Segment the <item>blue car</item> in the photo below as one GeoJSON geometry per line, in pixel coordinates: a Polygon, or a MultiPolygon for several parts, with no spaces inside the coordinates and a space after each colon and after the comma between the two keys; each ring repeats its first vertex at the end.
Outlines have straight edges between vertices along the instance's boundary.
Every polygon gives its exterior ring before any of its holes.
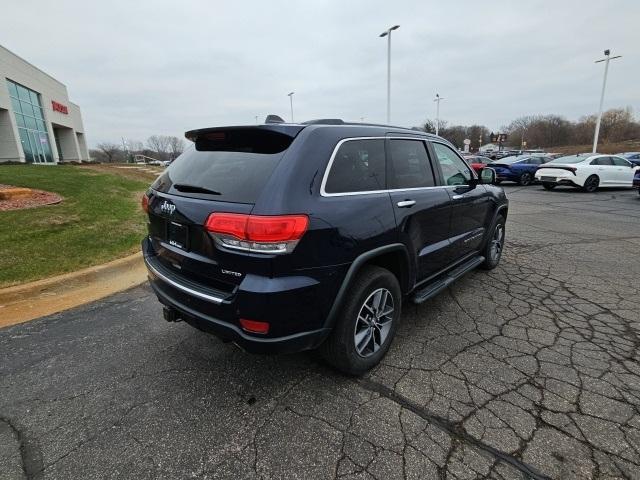
{"type": "Polygon", "coordinates": [[[640,152],[624,152],[626,153],[621,153],[617,155],[620,156],[624,158],[630,162],[635,166],[640,166],[640,152]]]}
{"type": "Polygon", "coordinates": [[[513,181],[520,185],[525,186],[529,185],[535,181],[534,175],[539,166],[551,160],[545,156],[523,155],[506,157],[489,164],[496,171],[497,183],[504,181],[513,181]]]}
{"type": "Polygon", "coordinates": [[[640,195],[640,169],[636,170],[634,176],[632,185],[636,190],[637,188],[640,195]]]}

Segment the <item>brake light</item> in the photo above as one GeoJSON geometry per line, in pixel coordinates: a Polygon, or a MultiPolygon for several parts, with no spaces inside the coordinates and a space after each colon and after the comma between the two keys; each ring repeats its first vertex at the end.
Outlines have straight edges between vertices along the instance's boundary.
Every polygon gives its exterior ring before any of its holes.
{"type": "Polygon", "coordinates": [[[268,333],[270,326],[268,322],[259,321],[244,319],[239,319],[242,328],[246,331],[252,333],[264,334],[268,333]]]}
{"type": "Polygon", "coordinates": [[[145,194],[143,194],[141,201],[142,210],[146,213],[148,213],[149,207],[149,199],[147,195],[145,194]]]}
{"type": "Polygon", "coordinates": [[[306,231],[308,226],[308,217],[304,215],[290,215],[268,216],[251,215],[230,213],[215,212],[210,215],[205,223],[205,229],[213,234],[216,241],[223,246],[228,248],[247,251],[266,253],[287,253],[292,251],[306,231]]]}

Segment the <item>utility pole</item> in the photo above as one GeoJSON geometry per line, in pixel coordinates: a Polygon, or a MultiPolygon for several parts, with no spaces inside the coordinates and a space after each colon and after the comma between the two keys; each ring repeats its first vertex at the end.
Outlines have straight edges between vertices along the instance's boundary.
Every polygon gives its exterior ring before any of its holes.
{"type": "Polygon", "coordinates": [[[399,28],[399,24],[391,27],[379,35],[379,37],[387,37],[387,101],[387,121],[388,125],[391,122],[390,117],[390,111],[391,99],[390,101],[391,91],[390,83],[391,77],[391,32],[399,28]]]}
{"type": "Polygon", "coordinates": [[[291,116],[291,120],[292,124],[294,122],[293,109],[293,96],[295,92],[291,92],[286,95],[288,95],[290,99],[291,116]]]}
{"type": "Polygon", "coordinates": [[[610,57],[610,50],[608,49],[604,51],[605,58],[594,62],[597,63],[605,62],[604,76],[601,94],[599,107],[599,111],[596,124],[593,147],[592,153],[596,153],[599,134],[601,122],[604,98],[607,78],[609,65],[610,60],[621,58],[621,56],[610,57]]]}
{"type": "Polygon", "coordinates": [[[255,123],[258,124],[258,115],[256,115],[255,118],[255,123]]]}
{"type": "Polygon", "coordinates": [[[437,105],[436,120],[436,135],[440,134],[439,133],[439,111],[440,101],[444,99],[445,98],[440,97],[439,94],[436,94],[436,98],[434,99],[434,103],[435,101],[437,105]]]}

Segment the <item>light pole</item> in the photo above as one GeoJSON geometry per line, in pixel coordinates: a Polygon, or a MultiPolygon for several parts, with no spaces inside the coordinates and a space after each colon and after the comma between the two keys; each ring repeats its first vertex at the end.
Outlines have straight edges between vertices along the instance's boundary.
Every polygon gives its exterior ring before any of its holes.
{"type": "Polygon", "coordinates": [[[294,122],[293,109],[293,96],[295,92],[291,92],[287,94],[289,96],[290,100],[291,117],[291,121],[292,123],[294,122]]]}
{"type": "Polygon", "coordinates": [[[444,99],[444,98],[439,96],[439,94],[436,94],[436,98],[432,101],[436,102],[437,106],[436,119],[436,127],[435,125],[436,131],[436,135],[440,134],[439,133],[439,109],[440,101],[444,99]]]}
{"type": "Polygon", "coordinates": [[[609,65],[610,60],[621,58],[621,56],[610,57],[610,50],[608,49],[604,51],[605,58],[594,62],[596,63],[605,62],[604,76],[601,94],[599,107],[599,111],[596,124],[593,147],[592,153],[596,153],[602,114],[604,97],[609,65]]]}
{"type": "Polygon", "coordinates": [[[379,37],[388,37],[387,48],[387,123],[390,123],[390,100],[391,90],[390,86],[391,70],[391,32],[399,28],[399,24],[391,27],[379,35],[379,37]]]}

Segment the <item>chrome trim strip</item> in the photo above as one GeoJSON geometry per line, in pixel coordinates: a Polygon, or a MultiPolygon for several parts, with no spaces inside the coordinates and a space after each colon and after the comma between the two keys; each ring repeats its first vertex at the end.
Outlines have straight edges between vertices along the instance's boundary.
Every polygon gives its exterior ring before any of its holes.
{"type": "Polygon", "coordinates": [[[143,259],[147,267],[154,275],[158,277],[165,282],[178,289],[185,292],[203,299],[217,304],[221,304],[225,299],[203,293],[185,286],[169,278],[162,274],[148,262],[146,258],[143,259]]]}
{"type": "MultiPolygon", "coordinates": [[[[452,148],[444,142],[435,139],[419,137],[387,136],[373,136],[369,137],[355,137],[345,138],[339,141],[335,146],[323,175],[320,190],[321,197],[337,197],[363,195],[398,192],[417,191],[435,189],[449,189],[463,187],[463,185],[443,185],[424,187],[418,187],[394,189],[386,189],[366,191],[351,192],[329,193],[325,190],[326,185],[330,171],[338,151],[341,145],[349,141],[364,140],[379,140],[394,139],[420,141],[426,144],[427,141],[438,143],[452,148]]],[[[467,165],[472,174],[473,176],[473,169],[467,165]]],[[[467,163],[462,159],[465,164],[467,163]]]]}

